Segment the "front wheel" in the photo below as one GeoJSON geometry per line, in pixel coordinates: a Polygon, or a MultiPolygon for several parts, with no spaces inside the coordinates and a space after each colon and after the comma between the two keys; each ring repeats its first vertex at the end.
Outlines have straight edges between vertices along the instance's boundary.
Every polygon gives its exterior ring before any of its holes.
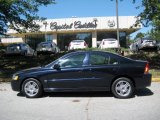
{"type": "Polygon", "coordinates": [[[123,77],[117,79],[113,82],[112,86],[111,91],[112,89],[112,93],[113,93],[115,97],[123,99],[124,98],[129,98],[133,95],[134,89],[134,87],[132,81],[130,79],[123,77]]]}
{"type": "Polygon", "coordinates": [[[24,95],[28,98],[36,98],[41,96],[42,94],[42,85],[41,84],[38,80],[31,78],[27,79],[26,79],[22,85],[22,91],[24,95]]]}

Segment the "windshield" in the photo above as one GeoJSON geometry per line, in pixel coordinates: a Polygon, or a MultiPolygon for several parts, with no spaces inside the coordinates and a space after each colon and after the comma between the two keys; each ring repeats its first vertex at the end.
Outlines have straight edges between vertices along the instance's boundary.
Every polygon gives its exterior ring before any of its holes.
{"type": "Polygon", "coordinates": [[[39,46],[46,46],[50,47],[51,45],[51,43],[40,43],[39,46]]]}

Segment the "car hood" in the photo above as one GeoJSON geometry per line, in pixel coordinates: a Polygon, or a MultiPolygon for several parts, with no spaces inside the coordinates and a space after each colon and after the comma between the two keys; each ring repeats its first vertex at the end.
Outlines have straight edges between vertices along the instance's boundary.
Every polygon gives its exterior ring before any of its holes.
{"type": "Polygon", "coordinates": [[[19,71],[14,74],[25,74],[30,73],[43,71],[49,68],[43,67],[35,67],[31,68],[19,71]]]}

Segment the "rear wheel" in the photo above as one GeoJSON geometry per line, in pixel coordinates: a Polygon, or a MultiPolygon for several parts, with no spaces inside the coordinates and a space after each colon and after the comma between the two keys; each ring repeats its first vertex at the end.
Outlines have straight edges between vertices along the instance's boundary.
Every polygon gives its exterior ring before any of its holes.
{"type": "Polygon", "coordinates": [[[123,77],[117,79],[113,82],[112,86],[111,91],[112,89],[112,93],[113,93],[115,97],[120,98],[129,98],[133,95],[134,89],[134,87],[132,81],[130,79],[123,77]]]}
{"type": "Polygon", "coordinates": [[[27,79],[26,79],[23,84],[22,87],[22,91],[25,96],[29,98],[36,98],[41,96],[42,94],[42,85],[41,84],[38,80],[31,78],[27,79]]]}

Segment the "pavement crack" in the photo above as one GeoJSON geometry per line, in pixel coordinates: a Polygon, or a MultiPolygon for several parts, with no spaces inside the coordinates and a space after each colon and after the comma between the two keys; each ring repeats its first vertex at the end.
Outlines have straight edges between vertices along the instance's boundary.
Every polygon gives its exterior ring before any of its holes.
{"type": "Polygon", "coordinates": [[[92,120],[90,119],[89,118],[89,105],[91,100],[91,96],[88,100],[88,101],[85,107],[86,112],[87,120],[92,120]]]}

